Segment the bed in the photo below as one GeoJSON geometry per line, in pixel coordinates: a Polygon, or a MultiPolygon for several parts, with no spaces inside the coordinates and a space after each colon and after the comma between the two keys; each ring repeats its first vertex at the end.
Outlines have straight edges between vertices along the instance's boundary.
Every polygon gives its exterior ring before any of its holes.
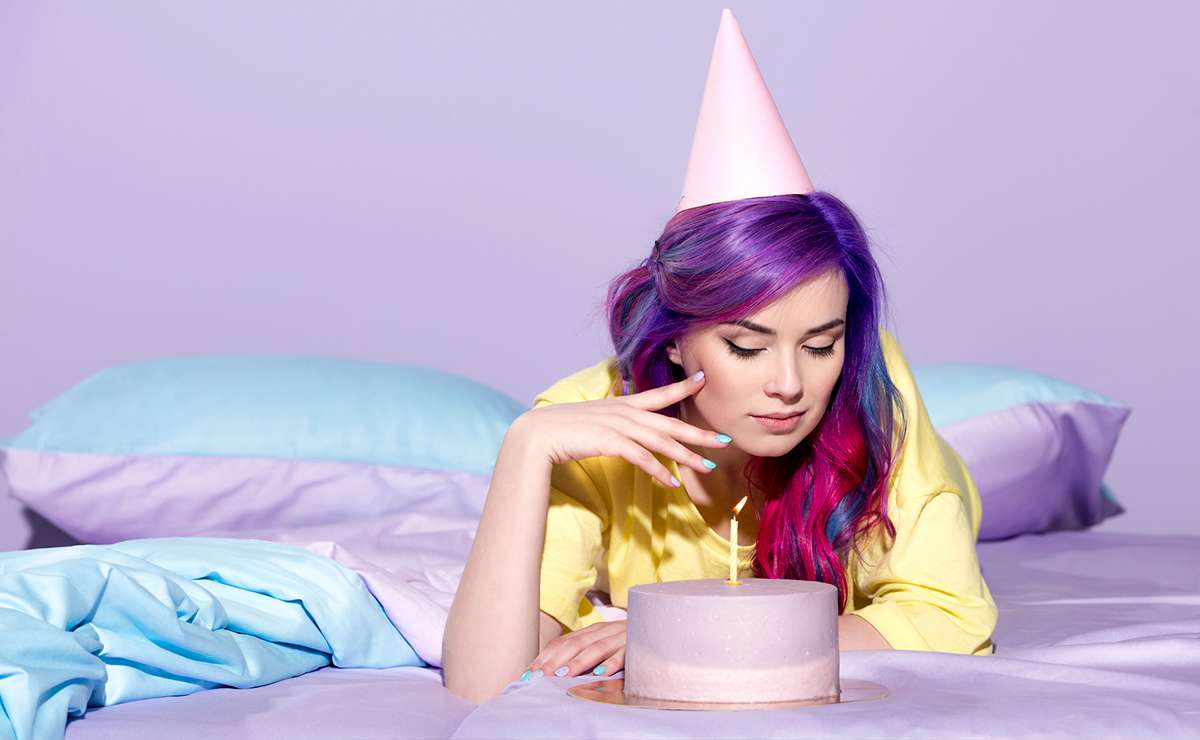
{"type": "Polygon", "coordinates": [[[689,712],[613,707],[583,701],[565,694],[568,685],[598,679],[545,677],[529,683],[513,682],[501,696],[477,706],[447,692],[437,666],[384,669],[325,668],[254,689],[217,688],[179,697],[155,698],[93,709],[67,724],[66,738],[76,740],[165,735],[180,738],[423,738],[750,737],[1085,737],[1196,737],[1200,724],[1200,537],[1083,532],[1057,532],[978,544],[984,573],[1000,608],[995,655],[984,657],[902,651],[843,652],[841,675],[884,684],[891,694],[883,700],[836,706],[763,712],[689,712]]]}
{"type": "Polygon", "coordinates": [[[927,375],[921,386],[942,433],[963,451],[982,487],[986,529],[977,546],[982,570],[1000,610],[992,657],[905,651],[843,652],[840,675],[882,684],[891,692],[885,699],[801,709],[748,712],[695,712],[613,707],[568,696],[566,688],[593,677],[514,679],[499,696],[476,707],[444,689],[439,668],[442,629],[487,494],[488,472],[505,429],[523,405],[498,401],[491,391],[403,373],[380,380],[380,367],[320,368],[307,386],[312,361],[253,369],[162,367],[123,370],[110,386],[95,378],[40,410],[28,436],[0,441],[0,480],[24,503],[87,545],[0,553],[0,623],[15,616],[42,630],[9,630],[0,640],[0,705],[20,738],[190,738],[881,737],[1197,737],[1200,724],[1200,535],[1156,536],[1093,531],[1088,527],[1120,510],[1099,481],[1127,410],[1094,398],[1019,398],[1003,408],[971,408],[959,377],[944,398],[927,375]],[[1054,434],[1050,463],[1019,468],[984,455],[1001,449],[1006,424],[1019,431],[1021,456],[1054,434]],[[365,445],[385,440],[395,448],[346,460],[345,430],[358,425],[365,445]],[[318,409],[313,399],[329,393],[332,376],[346,392],[318,409]],[[209,646],[203,618],[226,642],[209,646]],[[89,683],[70,673],[72,664],[94,672],[89,683]],[[216,373],[240,386],[217,393],[216,373]],[[67,650],[39,651],[38,635],[67,650]],[[223,656],[225,673],[215,674],[211,655],[223,656]],[[958,417],[937,416],[938,407],[954,407],[958,417]],[[70,711],[63,688],[77,687],[70,711]],[[404,434],[395,433],[395,419],[408,421],[404,434]],[[264,439],[287,449],[253,447],[264,439]],[[68,604],[80,617],[60,618],[68,604]]]}
{"type": "Polygon", "coordinates": [[[881,683],[892,693],[881,701],[766,712],[685,712],[623,708],[588,703],[561,695],[566,681],[554,679],[518,689],[477,708],[459,726],[453,738],[613,737],[733,737],[762,738],[899,737],[1196,737],[1200,729],[1200,600],[1196,573],[1200,571],[1200,538],[1061,532],[1045,536],[1027,536],[979,545],[982,564],[1000,608],[996,655],[983,657],[901,651],[863,651],[842,653],[841,675],[881,683]],[[1147,564],[1171,562],[1175,566],[1146,573],[1147,564]]]}

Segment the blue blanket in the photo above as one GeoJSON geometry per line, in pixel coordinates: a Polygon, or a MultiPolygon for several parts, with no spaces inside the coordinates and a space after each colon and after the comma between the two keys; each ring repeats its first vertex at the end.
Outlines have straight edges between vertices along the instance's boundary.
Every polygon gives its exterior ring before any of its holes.
{"type": "Polygon", "coordinates": [[[190,538],[136,539],[112,545],[84,545],[0,553],[0,736],[21,739],[63,738],[68,716],[82,716],[88,708],[153,697],[183,695],[218,686],[245,688],[263,685],[327,666],[373,668],[426,665],[392,623],[356,573],[326,557],[299,548],[258,540],[190,538]]]}

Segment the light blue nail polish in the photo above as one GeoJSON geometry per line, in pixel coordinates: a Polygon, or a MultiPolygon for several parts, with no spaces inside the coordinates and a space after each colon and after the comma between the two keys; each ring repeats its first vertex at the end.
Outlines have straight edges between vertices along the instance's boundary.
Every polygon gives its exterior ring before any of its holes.
{"type": "Polygon", "coordinates": [[[555,675],[559,677],[563,677],[568,673],[569,669],[567,666],[562,666],[555,671],[555,675]]]}
{"type": "Polygon", "coordinates": [[[724,443],[728,443],[732,441],[732,437],[728,435],[722,433],[718,433],[715,438],[720,442],[724,443]]]}
{"type": "Polygon", "coordinates": [[[544,670],[539,668],[533,671],[532,677],[536,678],[541,677],[545,675],[544,670]]]}
{"type": "Polygon", "coordinates": [[[703,459],[703,464],[710,469],[714,469],[718,465],[712,461],[707,459],[703,459]]]}
{"type": "Polygon", "coordinates": [[[523,681],[528,681],[532,675],[532,671],[527,670],[521,675],[520,680],[523,681]]]}
{"type": "Polygon", "coordinates": [[[704,378],[704,371],[700,370],[691,377],[694,382],[698,382],[704,378]]]}
{"type": "Polygon", "coordinates": [[[593,673],[595,675],[602,675],[606,672],[607,668],[603,665],[599,665],[594,668],[593,673]]]}

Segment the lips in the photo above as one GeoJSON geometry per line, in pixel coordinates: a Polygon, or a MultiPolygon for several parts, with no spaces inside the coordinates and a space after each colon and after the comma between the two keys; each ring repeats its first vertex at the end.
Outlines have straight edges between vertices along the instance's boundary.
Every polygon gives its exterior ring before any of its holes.
{"type": "Polygon", "coordinates": [[[785,433],[793,431],[798,427],[801,421],[804,412],[801,412],[782,419],[766,416],[751,415],[761,426],[769,431],[776,433],[785,433]]]}

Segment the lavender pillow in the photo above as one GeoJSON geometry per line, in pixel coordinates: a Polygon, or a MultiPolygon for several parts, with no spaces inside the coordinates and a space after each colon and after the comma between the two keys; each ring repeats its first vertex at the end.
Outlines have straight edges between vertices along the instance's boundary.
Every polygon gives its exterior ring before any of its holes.
{"type": "MultiPolygon", "coordinates": [[[[139,537],[197,535],[322,524],[387,515],[404,500],[395,491],[437,491],[449,486],[474,490],[490,472],[507,426],[525,409],[513,399],[475,381],[429,369],[340,359],[279,357],[181,358],[118,366],[104,370],[33,412],[33,425],[20,436],[0,440],[0,495],[5,490],[79,541],[104,543],[139,537]]],[[[912,368],[934,426],[965,460],[980,490],[984,513],[979,538],[987,541],[1026,533],[1085,528],[1124,511],[1102,479],[1130,408],[1088,390],[1033,372],[965,364],[943,364],[912,368]]]]}
{"type": "Polygon", "coordinates": [[[133,538],[231,533],[269,527],[296,527],[369,519],[390,513],[415,494],[434,496],[448,486],[474,491],[489,476],[509,424],[527,408],[498,390],[461,376],[424,367],[336,358],[275,355],[172,358],[114,366],[101,371],[31,413],[32,425],[19,436],[0,440],[0,487],[82,543],[107,543],[133,538]]]}
{"type": "Polygon", "coordinates": [[[1002,539],[1022,534],[1086,528],[1125,511],[1103,479],[1122,428],[1131,411],[1128,406],[1072,384],[1031,371],[960,363],[944,363],[913,367],[913,374],[935,428],[964,460],[980,492],[983,514],[979,536],[980,541],[1002,539]]]}

